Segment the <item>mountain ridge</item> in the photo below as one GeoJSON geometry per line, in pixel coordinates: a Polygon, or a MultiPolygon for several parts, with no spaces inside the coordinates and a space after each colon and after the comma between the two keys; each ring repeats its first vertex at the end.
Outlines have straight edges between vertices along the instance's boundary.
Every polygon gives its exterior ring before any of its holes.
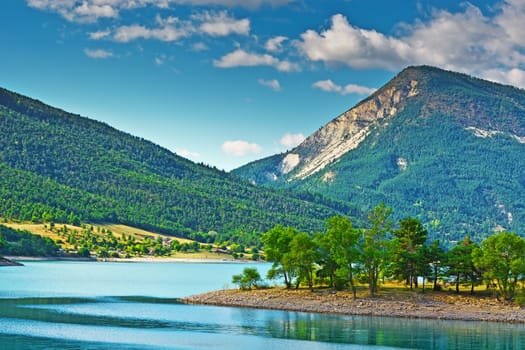
{"type": "Polygon", "coordinates": [[[519,154],[525,150],[525,91],[429,66],[407,67],[373,94],[326,124],[293,150],[248,164],[232,172],[263,185],[312,191],[350,202],[365,212],[381,201],[394,207],[398,219],[411,215],[422,219],[433,234],[433,238],[445,238],[450,241],[459,240],[466,234],[481,238],[494,230],[503,229],[525,230],[525,211],[516,193],[524,193],[525,176],[521,170],[525,165],[519,154]]]}

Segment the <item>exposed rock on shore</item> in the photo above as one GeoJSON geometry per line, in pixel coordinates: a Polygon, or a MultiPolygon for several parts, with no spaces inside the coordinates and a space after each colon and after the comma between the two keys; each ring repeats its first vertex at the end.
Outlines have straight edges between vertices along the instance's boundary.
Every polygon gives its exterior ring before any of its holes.
{"type": "Polygon", "coordinates": [[[311,292],[306,290],[290,291],[278,288],[248,291],[232,290],[224,290],[186,297],[181,299],[182,303],[255,308],[305,312],[352,315],[415,318],[483,321],[525,323],[525,309],[512,305],[502,304],[490,298],[453,295],[446,293],[407,293],[383,295],[377,298],[362,298],[353,299],[351,293],[324,290],[311,292]]]}
{"type": "Polygon", "coordinates": [[[1,257],[0,258],[0,266],[22,266],[24,265],[15,261],[11,260],[1,257]]]}

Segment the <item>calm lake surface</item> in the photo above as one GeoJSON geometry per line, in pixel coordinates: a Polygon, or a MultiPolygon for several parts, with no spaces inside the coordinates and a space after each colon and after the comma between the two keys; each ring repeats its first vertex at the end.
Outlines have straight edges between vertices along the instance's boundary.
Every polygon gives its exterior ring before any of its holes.
{"type": "Polygon", "coordinates": [[[24,267],[0,267],[0,349],[247,349],[251,350],[270,349],[514,349],[525,349],[525,326],[482,322],[465,322],[321,315],[304,313],[187,305],[177,303],[177,298],[203,292],[230,287],[231,275],[241,273],[245,266],[256,267],[263,276],[270,266],[266,264],[131,263],[55,262],[26,262],[24,267]]]}

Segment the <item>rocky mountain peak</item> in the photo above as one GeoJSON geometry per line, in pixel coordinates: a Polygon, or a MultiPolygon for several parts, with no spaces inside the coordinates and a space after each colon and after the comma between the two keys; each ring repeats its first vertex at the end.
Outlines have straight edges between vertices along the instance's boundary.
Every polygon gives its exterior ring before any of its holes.
{"type": "Polygon", "coordinates": [[[367,137],[375,126],[385,123],[403,108],[404,100],[418,95],[418,81],[409,76],[415,76],[412,69],[405,70],[389,83],[369,97],[331,121],[308,138],[294,150],[283,158],[280,169],[282,174],[287,174],[294,170],[296,171],[291,179],[303,179],[319,171],[329,164],[338,160],[341,156],[354,149],[367,137]]]}

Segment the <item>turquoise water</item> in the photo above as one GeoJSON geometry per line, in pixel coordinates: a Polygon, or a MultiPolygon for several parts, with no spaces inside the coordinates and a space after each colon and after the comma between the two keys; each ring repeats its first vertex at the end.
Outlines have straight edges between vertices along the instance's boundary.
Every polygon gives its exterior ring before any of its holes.
{"type": "Polygon", "coordinates": [[[263,275],[270,266],[263,264],[130,263],[27,262],[26,266],[0,268],[0,349],[251,349],[428,349],[525,349],[525,326],[482,322],[467,322],[321,315],[304,313],[178,304],[176,298],[206,291],[231,287],[229,283],[233,274],[240,273],[245,266],[255,266],[263,275]]]}

